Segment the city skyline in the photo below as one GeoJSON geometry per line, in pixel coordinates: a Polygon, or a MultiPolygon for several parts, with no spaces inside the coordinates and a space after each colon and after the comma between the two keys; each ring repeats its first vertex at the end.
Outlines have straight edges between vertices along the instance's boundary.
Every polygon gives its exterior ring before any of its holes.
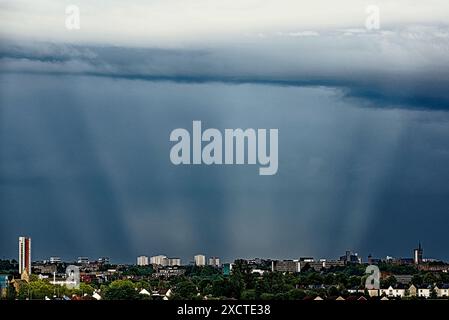
{"type": "MultiPolygon", "coordinates": [[[[135,257],[133,264],[144,266],[153,264],[156,265],[171,266],[194,265],[200,266],[209,265],[221,265],[220,260],[223,263],[231,263],[239,259],[245,259],[249,260],[256,259],[279,260],[300,260],[301,258],[312,259],[315,261],[339,259],[341,260],[343,256],[339,255],[327,257],[310,255],[298,255],[295,257],[290,257],[276,258],[264,256],[240,257],[234,257],[230,259],[223,259],[219,256],[215,255],[209,255],[196,253],[190,256],[191,259],[184,259],[177,256],[168,256],[160,254],[150,255],[139,255],[135,257]]],[[[27,268],[29,273],[32,262],[45,261],[52,263],[68,262],[85,263],[103,262],[110,263],[111,256],[100,255],[96,258],[84,255],[80,255],[72,258],[61,258],[65,255],[46,255],[48,256],[33,259],[31,252],[31,237],[25,236],[18,237],[19,243],[19,253],[17,261],[19,262],[19,272],[20,274],[28,262],[27,268]]],[[[378,256],[374,255],[370,252],[364,256],[355,251],[349,250],[345,250],[346,260],[348,256],[353,254],[358,257],[361,263],[371,263],[370,259],[378,260],[399,259],[411,259],[415,265],[423,262],[436,261],[444,262],[448,260],[441,258],[423,256],[424,249],[420,240],[417,245],[411,249],[411,255],[391,256],[392,255],[378,256]]],[[[113,261],[113,264],[130,264],[130,261],[113,261]]],[[[15,258],[9,258],[0,256],[1,259],[16,260],[15,258]]]]}

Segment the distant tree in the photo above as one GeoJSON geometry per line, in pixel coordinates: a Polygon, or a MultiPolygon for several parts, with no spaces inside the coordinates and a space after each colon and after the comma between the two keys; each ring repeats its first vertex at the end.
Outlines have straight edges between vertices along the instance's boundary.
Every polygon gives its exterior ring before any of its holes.
{"type": "Polygon", "coordinates": [[[380,284],[382,288],[388,288],[390,286],[395,286],[397,282],[397,279],[393,276],[389,276],[389,277],[383,280],[382,279],[380,284]]]}
{"type": "Polygon", "coordinates": [[[332,286],[328,288],[328,296],[339,296],[340,294],[340,292],[337,287],[333,286],[332,286]]]}
{"type": "Polygon", "coordinates": [[[135,288],[133,283],[129,280],[116,280],[111,283],[107,288],[104,294],[105,299],[110,300],[133,300],[138,297],[138,293],[135,288]]]}
{"type": "Polygon", "coordinates": [[[361,278],[360,276],[352,275],[354,276],[350,276],[348,280],[347,285],[350,288],[359,287],[361,284],[361,278]]]}
{"type": "Polygon", "coordinates": [[[80,283],[79,289],[76,289],[77,292],[75,292],[80,294],[78,295],[83,295],[85,294],[92,295],[94,291],[94,289],[91,285],[84,283],[80,283]]]}
{"type": "Polygon", "coordinates": [[[421,276],[422,275],[416,274],[412,277],[412,281],[411,279],[412,284],[418,287],[420,287],[423,283],[423,277],[421,276]]]}
{"type": "Polygon", "coordinates": [[[147,277],[151,275],[153,273],[153,269],[151,265],[147,266],[132,266],[124,270],[123,273],[125,275],[140,276],[142,277],[147,276],[147,277]]]}
{"type": "Polygon", "coordinates": [[[347,285],[348,279],[344,273],[338,273],[336,276],[336,284],[338,284],[338,285],[343,287],[347,287],[347,285]]]}
{"type": "Polygon", "coordinates": [[[294,289],[288,291],[288,299],[291,300],[302,300],[306,295],[303,289],[294,289]]]}
{"type": "Polygon", "coordinates": [[[430,298],[433,299],[437,299],[438,297],[438,296],[437,292],[435,288],[432,288],[431,292],[430,293],[430,298]]]}
{"type": "Polygon", "coordinates": [[[241,276],[234,273],[229,277],[224,278],[220,277],[212,281],[212,295],[215,297],[224,297],[240,299],[241,293],[244,288],[244,284],[241,276]]]}
{"type": "Polygon", "coordinates": [[[247,290],[243,290],[241,294],[241,299],[244,300],[255,300],[256,298],[256,293],[255,289],[249,289],[247,290]]]}
{"type": "Polygon", "coordinates": [[[323,284],[327,285],[331,285],[335,284],[335,275],[331,273],[327,274],[326,274],[323,279],[323,284]]]}
{"type": "Polygon", "coordinates": [[[437,278],[436,277],[433,273],[429,272],[428,272],[424,275],[423,280],[423,284],[426,285],[433,285],[437,282],[437,278]]]}
{"type": "Polygon", "coordinates": [[[39,279],[35,281],[31,281],[28,283],[24,283],[20,285],[18,295],[17,293],[17,298],[20,299],[42,300],[46,297],[52,297],[54,292],[54,288],[49,282],[44,280],[39,279]]]}
{"type": "Polygon", "coordinates": [[[263,293],[260,295],[260,299],[263,300],[274,300],[275,297],[274,294],[268,293],[263,293]]]}
{"type": "Polygon", "coordinates": [[[178,285],[174,288],[174,292],[173,299],[176,300],[189,300],[198,299],[198,291],[196,286],[193,282],[189,280],[185,280],[177,284],[178,285]]]}

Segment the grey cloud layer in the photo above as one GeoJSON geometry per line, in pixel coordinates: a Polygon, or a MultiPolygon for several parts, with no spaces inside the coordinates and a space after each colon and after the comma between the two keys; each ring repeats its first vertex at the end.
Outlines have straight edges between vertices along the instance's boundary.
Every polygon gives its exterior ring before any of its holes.
{"type": "Polygon", "coordinates": [[[0,66],[2,72],[81,74],[132,79],[201,82],[214,81],[236,83],[263,83],[298,86],[307,85],[320,85],[341,87],[348,96],[367,97],[378,106],[408,106],[435,109],[449,109],[449,94],[446,89],[449,85],[449,28],[442,26],[416,26],[394,30],[388,30],[372,33],[362,29],[350,29],[328,32],[311,31],[261,34],[257,38],[249,37],[247,42],[223,47],[169,49],[80,46],[49,43],[22,44],[4,40],[2,44],[0,66]]]}

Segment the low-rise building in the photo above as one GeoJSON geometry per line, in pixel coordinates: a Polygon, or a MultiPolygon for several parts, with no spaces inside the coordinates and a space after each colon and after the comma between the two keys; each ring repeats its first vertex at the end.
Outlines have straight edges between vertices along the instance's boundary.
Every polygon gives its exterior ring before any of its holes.
{"type": "Polygon", "coordinates": [[[59,263],[63,262],[62,261],[60,257],[56,257],[54,256],[49,258],[49,262],[52,264],[59,263]]]}
{"type": "Polygon", "coordinates": [[[438,297],[442,298],[446,298],[449,297],[449,284],[444,284],[440,286],[436,286],[434,289],[436,292],[438,297]]]}
{"type": "Polygon", "coordinates": [[[380,294],[381,296],[384,295],[390,298],[393,297],[398,298],[402,298],[406,296],[407,290],[405,286],[400,284],[398,284],[393,287],[394,286],[389,286],[388,288],[384,289],[380,289],[380,294]]]}
{"type": "Polygon", "coordinates": [[[185,269],[174,267],[164,267],[166,268],[161,268],[156,271],[153,275],[155,277],[171,277],[184,275],[186,271],[185,269]]]}
{"type": "Polygon", "coordinates": [[[88,264],[89,262],[89,258],[87,257],[78,257],[77,262],[79,264],[88,264]]]}
{"type": "Polygon", "coordinates": [[[108,257],[101,257],[98,259],[98,263],[103,264],[110,264],[110,258],[108,257]]]}
{"type": "Polygon", "coordinates": [[[394,277],[397,281],[397,282],[401,284],[408,285],[411,283],[413,276],[411,275],[396,275],[395,273],[394,277]]]}
{"type": "Polygon", "coordinates": [[[432,292],[432,288],[431,286],[427,286],[427,287],[418,288],[417,291],[417,296],[423,298],[428,298],[430,297],[432,292]]]}
{"type": "Polygon", "coordinates": [[[272,261],[272,271],[275,272],[293,273],[300,272],[300,263],[299,261],[291,260],[286,260],[278,261],[280,260],[276,260],[272,261]]]}

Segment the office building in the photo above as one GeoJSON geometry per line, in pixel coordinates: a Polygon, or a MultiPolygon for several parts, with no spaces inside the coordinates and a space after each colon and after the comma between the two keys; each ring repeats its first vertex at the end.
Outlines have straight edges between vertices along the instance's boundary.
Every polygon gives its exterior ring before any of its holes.
{"type": "Polygon", "coordinates": [[[232,268],[232,264],[230,263],[226,263],[222,265],[224,266],[223,267],[222,271],[223,275],[228,276],[231,274],[232,268]]]}
{"type": "Polygon", "coordinates": [[[350,250],[346,251],[344,256],[341,256],[339,260],[345,262],[345,264],[361,264],[362,262],[361,258],[359,257],[357,253],[352,253],[350,250]]]}

